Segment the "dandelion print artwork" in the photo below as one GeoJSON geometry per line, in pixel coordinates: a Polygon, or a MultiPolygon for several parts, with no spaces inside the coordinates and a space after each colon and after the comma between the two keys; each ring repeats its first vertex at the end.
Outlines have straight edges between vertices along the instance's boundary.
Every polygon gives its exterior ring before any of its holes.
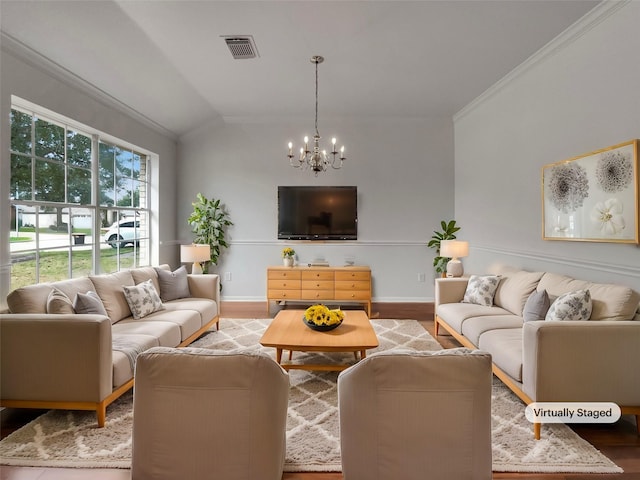
{"type": "Polygon", "coordinates": [[[576,163],[557,165],[552,169],[549,184],[550,199],[555,208],[564,213],[574,212],[583,205],[584,199],[588,197],[589,193],[589,185],[587,177],[586,169],[576,163]]]}
{"type": "Polygon", "coordinates": [[[555,240],[630,243],[640,245],[640,206],[638,202],[640,186],[640,140],[636,139],[569,159],[547,164],[542,169],[543,240],[555,240]]]}

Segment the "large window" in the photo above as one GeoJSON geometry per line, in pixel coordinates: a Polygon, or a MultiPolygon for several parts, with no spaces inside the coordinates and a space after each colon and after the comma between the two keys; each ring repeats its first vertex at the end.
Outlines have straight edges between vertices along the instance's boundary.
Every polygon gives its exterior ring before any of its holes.
{"type": "Polygon", "coordinates": [[[11,201],[12,217],[10,237],[11,266],[11,289],[30,284],[64,279],[149,264],[149,239],[147,195],[148,190],[148,156],[120,142],[91,129],[19,101],[14,103],[11,112],[11,201]]]}

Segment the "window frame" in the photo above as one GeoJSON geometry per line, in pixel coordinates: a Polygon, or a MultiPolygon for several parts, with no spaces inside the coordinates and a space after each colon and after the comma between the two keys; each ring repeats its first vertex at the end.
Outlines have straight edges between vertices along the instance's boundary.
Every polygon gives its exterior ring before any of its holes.
{"type": "MultiPolygon", "coordinates": [[[[79,245],[85,245],[82,249],[92,249],[90,274],[105,273],[150,264],[151,258],[150,192],[153,188],[150,162],[157,156],[152,153],[130,143],[68,118],[28,101],[12,95],[11,100],[11,111],[17,111],[30,116],[30,153],[13,151],[13,137],[9,142],[9,150],[11,161],[9,172],[13,178],[13,162],[14,156],[31,160],[31,190],[29,199],[13,198],[13,179],[9,183],[11,193],[9,202],[12,209],[16,208],[15,227],[19,223],[18,209],[22,207],[34,209],[34,218],[38,219],[42,210],[48,208],[55,208],[61,211],[55,215],[67,215],[67,244],[56,247],[44,247],[40,245],[39,239],[41,232],[36,230],[33,248],[27,251],[35,253],[35,283],[43,282],[40,272],[40,262],[42,253],[56,251],[67,251],[67,279],[85,275],[87,271],[74,274],[73,253],[80,249],[79,245]],[[132,204],[125,206],[117,205],[117,198],[112,206],[101,205],[100,184],[100,144],[108,144],[118,151],[127,152],[139,160],[139,172],[136,177],[133,159],[130,175],[138,184],[132,183],[128,191],[132,204]],[[116,262],[115,270],[104,269],[102,265],[103,235],[111,226],[122,219],[121,215],[133,212],[136,218],[144,218],[146,224],[136,231],[136,239],[139,245],[144,245],[144,252],[134,244],[133,262],[124,263],[119,244],[115,254],[116,262]],[[64,166],[64,202],[36,200],[37,172],[35,161],[58,161],[64,166]],[[35,126],[38,119],[63,128],[64,155],[61,160],[53,160],[36,155],[37,148],[35,126]],[[82,168],[90,172],[90,199],[88,203],[77,203],[69,201],[70,170],[82,168]],[[90,162],[88,168],[73,164],[68,148],[69,132],[83,135],[91,140],[90,162]],[[83,234],[75,234],[82,237],[82,243],[78,243],[72,231],[72,212],[79,209],[88,212],[91,217],[91,232],[90,241],[85,243],[83,234]],[[116,216],[116,220],[104,226],[101,220],[101,213],[105,210],[116,216]]],[[[9,256],[13,259],[15,253],[9,241],[9,256]]],[[[13,262],[9,280],[14,283],[13,262]]],[[[13,225],[6,234],[9,240],[13,232],[13,225]]],[[[8,290],[12,290],[17,287],[12,284],[8,290]]],[[[115,163],[113,171],[117,171],[115,163]]]]}

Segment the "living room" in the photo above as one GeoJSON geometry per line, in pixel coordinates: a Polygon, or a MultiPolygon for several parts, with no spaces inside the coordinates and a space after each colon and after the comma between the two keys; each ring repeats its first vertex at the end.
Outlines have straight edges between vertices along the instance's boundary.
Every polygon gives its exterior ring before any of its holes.
{"type": "MultiPolygon", "coordinates": [[[[302,265],[321,258],[338,267],[348,259],[372,268],[374,303],[415,303],[428,305],[434,301],[433,251],[425,245],[442,220],[455,219],[460,227],[459,238],[469,241],[470,253],[463,261],[466,272],[482,273],[499,263],[534,271],[553,271],[592,281],[622,284],[640,291],[640,249],[634,244],[542,240],[541,173],[542,166],[638,138],[640,66],[635,60],[640,47],[638,2],[556,2],[582,4],[566,16],[564,24],[492,80],[486,82],[452,113],[440,111],[390,115],[395,101],[409,103],[399,96],[416,70],[432,70],[430,64],[415,66],[409,54],[397,55],[406,65],[397,71],[397,83],[373,83],[377,73],[387,69],[372,46],[370,56],[352,58],[329,26],[345,8],[357,18],[357,6],[333,4],[335,13],[305,11],[302,5],[279,6],[294,9],[291,18],[303,23],[317,24],[303,43],[309,53],[295,58],[298,68],[295,76],[271,72],[291,92],[298,109],[284,110],[272,105],[269,113],[255,114],[250,109],[222,117],[205,103],[191,113],[198,127],[185,129],[184,124],[166,128],[173,107],[180,113],[198,94],[155,90],[152,80],[143,84],[158,105],[158,117],[144,116],[133,108],[139,89],[120,95],[99,89],[81,78],[91,69],[82,63],[62,65],[48,59],[59,48],[78,48],[77,57],[99,45],[103,38],[63,38],[48,51],[33,50],[8,27],[12,15],[32,15],[40,21],[43,37],[56,31],[51,8],[14,13],[11,2],[3,2],[1,75],[2,149],[7,152],[11,135],[8,121],[12,94],[153,152],[152,233],[154,240],[151,264],[181,265],[179,245],[193,241],[187,220],[198,192],[222,200],[234,224],[228,231],[229,246],[214,269],[223,276],[223,303],[256,302],[265,305],[266,267],[281,263],[280,252],[284,246],[293,246],[302,265]],[[277,187],[281,185],[356,185],[358,189],[358,240],[345,242],[288,242],[277,239],[277,187]],[[327,57],[319,67],[319,131],[327,139],[334,135],[346,145],[345,167],[317,175],[291,168],[286,155],[288,140],[299,146],[303,136],[313,134],[313,67],[308,58],[316,53],[327,57]],[[344,81],[353,70],[364,70],[375,87],[344,81]],[[367,108],[351,104],[358,90],[370,90],[367,108]],[[341,104],[362,115],[341,115],[341,104]]],[[[227,52],[219,67],[221,77],[242,78],[243,87],[258,89],[265,72],[261,69],[280,49],[263,42],[261,33],[238,22],[212,32],[217,51],[225,49],[220,34],[254,33],[261,58],[235,62],[227,52]]],[[[141,20],[140,5],[108,3],[102,6],[105,19],[137,18],[120,24],[135,42],[151,42],[157,32],[141,20]],[[121,7],[134,17],[122,16],[121,7]]],[[[428,20],[415,15],[415,22],[400,26],[392,14],[395,5],[376,12],[374,27],[390,24],[383,48],[394,48],[393,42],[428,20]]],[[[11,267],[7,238],[1,238],[1,302],[8,292],[11,267]]],[[[178,70],[163,71],[164,61],[157,51],[145,65],[144,75],[179,77],[178,70]]],[[[10,158],[3,156],[0,188],[3,210],[9,196],[10,158]]],[[[478,53],[474,67],[481,71],[482,55],[506,57],[511,47],[505,39],[500,50],[478,53]]],[[[0,217],[0,231],[10,231],[10,218],[0,217]]],[[[260,5],[249,4],[250,13],[268,15],[260,5]]],[[[475,42],[471,34],[458,48],[470,49],[475,42]]],[[[423,94],[437,97],[437,84],[423,94]]],[[[439,39],[434,37],[427,47],[435,49],[439,39]]],[[[284,39],[298,38],[282,30],[284,39]]],[[[473,79],[473,67],[465,75],[473,79]]]]}

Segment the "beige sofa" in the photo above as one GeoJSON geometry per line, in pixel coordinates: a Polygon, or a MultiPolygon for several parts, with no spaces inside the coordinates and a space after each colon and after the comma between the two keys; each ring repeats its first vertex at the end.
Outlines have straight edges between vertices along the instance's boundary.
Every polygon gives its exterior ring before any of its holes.
{"type": "MultiPolygon", "coordinates": [[[[435,299],[435,335],[449,333],[467,348],[478,348],[491,354],[494,372],[524,403],[541,402],[614,402],[620,406],[623,414],[635,414],[640,434],[640,354],[640,294],[625,286],[587,282],[549,272],[530,272],[504,267],[494,273],[500,277],[491,305],[462,302],[467,292],[468,278],[444,278],[436,280],[435,299]],[[523,313],[530,296],[535,292],[538,297],[546,291],[550,303],[565,293],[586,290],[590,293],[592,309],[588,320],[551,321],[546,318],[524,322],[523,313]]],[[[540,438],[540,424],[535,424],[534,431],[536,438],[540,438]]]]}
{"type": "Polygon", "coordinates": [[[107,406],[133,386],[135,360],[138,354],[152,347],[175,347],[188,345],[214,325],[219,326],[219,277],[215,275],[188,275],[183,267],[172,273],[166,264],[159,268],[143,267],[107,274],[28,286],[12,291],[7,298],[8,311],[0,314],[0,405],[5,407],[96,410],[99,426],[104,426],[107,406]],[[129,302],[140,299],[133,294],[147,291],[153,284],[150,297],[155,311],[148,313],[150,299],[146,298],[133,304],[134,318],[129,302]]]}

